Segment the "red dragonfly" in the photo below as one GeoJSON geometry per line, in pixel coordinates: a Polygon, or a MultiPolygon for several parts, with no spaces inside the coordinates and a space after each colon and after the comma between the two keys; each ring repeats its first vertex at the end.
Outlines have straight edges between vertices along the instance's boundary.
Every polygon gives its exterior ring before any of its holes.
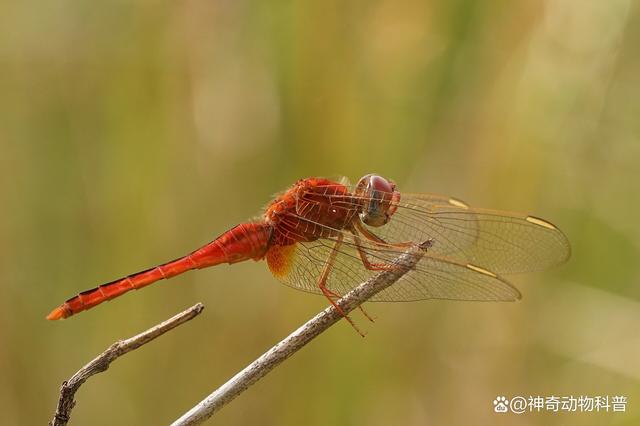
{"type": "Polygon", "coordinates": [[[567,260],[570,255],[570,245],[564,234],[550,222],[530,215],[474,208],[457,199],[439,195],[399,193],[393,181],[371,174],[363,177],[353,189],[344,183],[322,178],[309,178],[300,180],[270,203],[260,220],[241,224],[227,231],[211,242],[186,256],[82,292],[53,310],[46,318],[52,320],[63,319],[128,292],[194,269],[199,269],[223,263],[265,259],[273,275],[285,284],[300,290],[322,294],[351,322],[334,300],[376,272],[389,268],[392,261],[411,245],[429,241],[429,246],[419,263],[396,283],[373,297],[371,301],[408,301],[426,299],[439,299],[477,301],[514,301],[521,297],[520,292],[503,278],[502,274],[540,270],[567,260]]]}

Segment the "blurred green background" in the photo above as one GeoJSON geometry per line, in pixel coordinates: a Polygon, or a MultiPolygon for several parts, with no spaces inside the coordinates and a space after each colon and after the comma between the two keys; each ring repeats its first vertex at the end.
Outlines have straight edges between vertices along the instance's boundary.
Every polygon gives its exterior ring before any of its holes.
{"type": "Polygon", "coordinates": [[[0,356],[0,409],[3,425],[46,424],[54,410],[60,382],[117,339],[128,337],[201,300],[207,308],[201,317],[122,359],[80,388],[71,424],[167,424],[327,304],[325,300],[280,286],[262,262],[220,266],[175,278],[59,323],[44,320],[49,310],[77,292],[182,255],[259,212],[272,196],[303,176],[347,176],[353,181],[371,171],[392,178],[405,190],[450,194],[477,206],[524,211],[552,220],[567,233],[574,249],[570,262],[549,272],[512,277],[524,296],[520,303],[421,302],[398,304],[369,304],[368,311],[379,319],[373,325],[357,314],[353,317],[369,334],[363,340],[345,323],[338,324],[231,404],[211,422],[224,425],[640,424],[640,290],[638,196],[640,148],[640,8],[630,0],[597,1],[269,2],[196,1],[66,2],[3,2],[0,6],[0,356]],[[497,395],[627,395],[627,413],[495,415],[492,402],[497,395]]]}

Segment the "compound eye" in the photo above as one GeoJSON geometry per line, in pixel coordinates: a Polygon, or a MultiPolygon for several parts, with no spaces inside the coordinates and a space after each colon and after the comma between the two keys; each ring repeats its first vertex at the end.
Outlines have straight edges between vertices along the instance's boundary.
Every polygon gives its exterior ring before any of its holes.
{"type": "Polygon", "coordinates": [[[399,194],[395,189],[395,183],[380,176],[371,174],[363,177],[359,182],[356,189],[356,195],[361,196],[361,207],[360,218],[366,224],[372,226],[381,226],[387,223],[392,215],[395,211],[395,206],[391,202],[399,200],[399,194]]]}
{"type": "Polygon", "coordinates": [[[376,175],[370,175],[369,180],[370,185],[369,185],[372,190],[380,192],[389,193],[393,192],[395,186],[391,182],[384,178],[380,176],[376,175]]]}
{"type": "Polygon", "coordinates": [[[371,196],[378,192],[385,192],[392,193],[395,189],[395,184],[388,180],[378,175],[373,174],[369,174],[361,178],[358,183],[356,189],[356,193],[363,195],[371,196]]]}

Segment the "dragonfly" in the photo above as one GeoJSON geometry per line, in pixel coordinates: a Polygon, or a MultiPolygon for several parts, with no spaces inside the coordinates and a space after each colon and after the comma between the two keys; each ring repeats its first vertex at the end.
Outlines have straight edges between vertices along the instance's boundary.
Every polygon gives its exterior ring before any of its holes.
{"type": "Polygon", "coordinates": [[[190,254],[79,293],[56,308],[46,317],[50,320],[64,319],[128,292],[189,271],[226,263],[231,264],[252,259],[258,261],[264,259],[275,278],[292,288],[322,295],[360,332],[336,302],[338,298],[374,274],[393,267],[393,261],[413,245],[428,242],[421,260],[395,283],[369,300],[387,302],[435,299],[470,301],[516,301],[522,294],[503,275],[542,270],[566,261],[572,252],[567,237],[555,225],[544,219],[526,214],[475,208],[456,198],[432,194],[400,192],[393,181],[376,174],[367,174],[353,188],[344,179],[338,181],[322,178],[301,179],[271,202],[260,219],[239,224],[190,254]]]}

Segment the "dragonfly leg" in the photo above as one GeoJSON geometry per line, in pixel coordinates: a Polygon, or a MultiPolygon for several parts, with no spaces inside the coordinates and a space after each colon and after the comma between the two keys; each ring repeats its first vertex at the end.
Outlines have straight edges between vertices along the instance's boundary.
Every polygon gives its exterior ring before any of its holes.
{"type": "MultiPolygon", "coordinates": [[[[325,287],[325,288],[322,292],[327,298],[327,294],[338,299],[342,297],[341,295],[330,289],[325,287]]],[[[372,316],[367,313],[362,306],[361,304],[358,308],[367,319],[372,322],[375,322],[372,316]]],[[[339,311],[341,310],[340,309],[337,305],[336,308],[337,310],[338,308],[338,312],[343,313],[339,311]]],[[[349,322],[351,322],[350,319],[349,322]]]]}
{"type": "MultiPolygon", "coordinates": [[[[372,322],[375,322],[374,318],[367,313],[362,306],[361,304],[358,308],[367,319],[372,322]]],[[[325,291],[326,290],[327,293],[333,297],[339,298],[342,296],[341,295],[325,287],[324,291],[323,289],[323,295],[324,293],[326,297],[325,291]]],[[[336,305],[336,308],[340,311],[338,307],[336,305]]]]}
{"type": "MultiPolygon", "coordinates": [[[[391,270],[394,266],[389,264],[381,263],[373,263],[368,260],[366,253],[362,245],[362,241],[358,233],[359,230],[368,240],[372,241],[380,246],[399,248],[406,248],[416,244],[411,242],[391,243],[387,243],[382,239],[362,226],[359,222],[356,222],[356,228],[351,228],[350,231],[353,235],[358,252],[362,262],[366,269],[376,271],[391,270]]],[[[422,250],[426,251],[434,245],[434,239],[430,239],[419,245],[422,250]]]]}
{"type": "MultiPolygon", "coordinates": [[[[355,324],[353,321],[334,300],[334,298],[340,298],[340,295],[332,290],[326,287],[326,283],[334,263],[339,249],[342,244],[343,238],[340,233],[336,242],[326,262],[318,283],[318,286],[323,294],[340,314],[347,320],[357,333],[364,337],[365,335],[355,324]]],[[[369,318],[369,315],[364,314],[369,318]]]]}
{"type": "Polygon", "coordinates": [[[360,237],[355,229],[350,230],[354,237],[355,244],[362,262],[366,269],[373,271],[382,271],[391,270],[394,266],[389,264],[383,263],[374,263],[370,262],[366,254],[362,245],[362,241],[360,237]]]}
{"type": "Polygon", "coordinates": [[[387,242],[383,239],[379,237],[374,233],[363,226],[359,220],[355,222],[355,226],[358,231],[366,238],[371,241],[381,246],[387,246],[402,248],[407,248],[415,244],[411,242],[391,243],[387,242]]]}

